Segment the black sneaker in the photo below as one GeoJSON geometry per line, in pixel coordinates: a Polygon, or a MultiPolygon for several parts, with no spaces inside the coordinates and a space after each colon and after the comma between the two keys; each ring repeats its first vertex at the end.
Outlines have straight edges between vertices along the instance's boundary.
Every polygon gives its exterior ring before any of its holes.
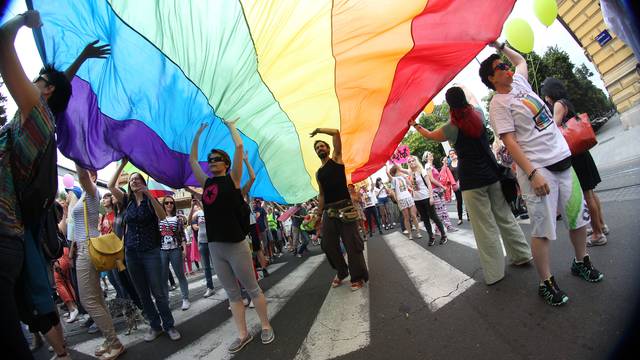
{"type": "Polygon", "coordinates": [[[446,236],[442,236],[439,242],[439,245],[443,245],[447,243],[448,239],[446,236]]]}
{"type": "Polygon", "coordinates": [[[553,306],[559,306],[567,303],[569,299],[567,295],[561,290],[558,287],[553,276],[551,276],[550,279],[546,280],[541,284],[539,286],[538,293],[545,301],[547,303],[553,306]]]}
{"type": "Polygon", "coordinates": [[[576,262],[575,257],[572,262],[571,271],[573,275],[578,276],[589,282],[598,282],[602,280],[604,276],[601,272],[593,267],[591,263],[588,255],[584,257],[583,262],[576,262]]]}
{"type": "Polygon", "coordinates": [[[431,236],[433,237],[430,237],[430,239],[428,243],[428,246],[432,246],[434,245],[436,241],[435,237],[431,236]]]}

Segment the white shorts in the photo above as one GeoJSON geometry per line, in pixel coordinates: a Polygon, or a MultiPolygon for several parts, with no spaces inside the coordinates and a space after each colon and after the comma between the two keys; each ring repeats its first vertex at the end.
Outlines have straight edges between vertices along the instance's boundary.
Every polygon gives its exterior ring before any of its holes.
{"type": "Polygon", "coordinates": [[[402,199],[398,199],[398,206],[400,210],[402,210],[407,208],[411,208],[415,204],[413,198],[400,198],[402,199]]]}
{"type": "Polygon", "coordinates": [[[590,217],[577,176],[572,168],[561,172],[552,172],[545,168],[539,168],[537,172],[545,178],[550,188],[550,194],[541,197],[536,195],[526,174],[521,171],[518,172],[518,180],[524,200],[525,199],[532,227],[532,237],[542,237],[552,240],[556,240],[556,217],[558,213],[562,215],[563,220],[569,230],[578,229],[590,223],[590,217]]]}

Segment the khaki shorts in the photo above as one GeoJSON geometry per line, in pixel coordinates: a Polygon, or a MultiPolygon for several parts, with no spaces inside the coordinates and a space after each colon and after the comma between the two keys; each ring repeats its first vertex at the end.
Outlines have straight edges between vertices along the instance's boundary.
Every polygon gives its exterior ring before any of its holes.
{"type": "Polygon", "coordinates": [[[556,240],[556,217],[558,213],[562,215],[563,221],[569,230],[578,229],[590,223],[590,217],[577,176],[572,168],[561,172],[552,172],[545,168],[540,168],[537,172],[545,178],[550,188],[550,194],[541,197],[536,195],[526,175],[522,171],[518,171],[518,180],[523,197],[526,202],[532,227],[531,237],[542,237],[552,240],[556,240]]]}

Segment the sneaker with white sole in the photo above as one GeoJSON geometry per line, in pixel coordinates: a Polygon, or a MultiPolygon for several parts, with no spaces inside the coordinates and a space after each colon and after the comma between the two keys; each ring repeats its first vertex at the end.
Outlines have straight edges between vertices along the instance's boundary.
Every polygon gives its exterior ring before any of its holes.
{"type": "Polygon", "coordinates": [[[204,297],[207,298],[214,294],[215,294],[215,290],[213,289],[207,288],[207,289],[204,294],[204,297]]]}
{"type": "Polygon", "coordinates": [[[186,300],[186,299],[182,301],[182,303],[181,310],[184,311],[188,310],[190,308],[190,304],[189,300],[186,300]]]}
{"type": "Polygon", "coordinates": [[[160,330],[156,330],[152,328],[149,328],[149,329],[147,332],[144,336],[144,341],[146,342],[150,342],[154,340],[159,337],[162,333],[164,331],[160,330]]]}
{"type": "Polygon", "coordinates": [[[167,333],[171,340],[176,341],[181,339],[181,334],[173,327],[169,329],[168,328],[167,333]]]}
{"type": "Polygon", "coordinates": [[[275,335],[273,329],[262,329],[261,334],[261,339],[262,343],[266,345],[274,341],[275,337],[275,335]]]}
{"type": "Polygon", "coordinates": [[[588,237],[586,245],[589,247],[596,246],[601,246],[606,244],[608,240],[607,239],[606,234],[605,236],[603,232],[598,238],[594,239],[593,236],[588,237]]]}
{"type": "Polygon", "coordinates": [[[409,231],[405,230],[404,229],[403,234],[409,234],[409,231]]]}
{"type": "Polygon", "coordinates": [[[229,346],[228,351],[229,353],[233,354],[238,352],[244,348],[247,344],[253,340],[253,336],[249,333],[244,339],[236,338],[233,343],[229,346]]]}
{"type": "Polygon", "coordinates": [[[605,235],[609,235],[609,227],[605,224],[602,229],[603,234],[605,235]]]}
{"type": "Polygon", "coordinates": [[[66,321],[66,323],[72,323],[76,321],[79,314],[79,310],[76,308],[75,310],[69,313],[69,317],[66,321]]]}
{"type": "Polygon", "coordinates": [[[255,308],[255,306],[252,300],[249,302],[249,303],[248,307],[251,308],[255,308]]]}
{"type": "Polygon", "coordinates": [[[581,262],[577,262],[575,258],[573,259],[571,267],[571,273],[576,276],[580,277],[587,281],[592,283],[599,282],[603,279],[604,275],[591,264],[589,255],[586,255],[581,262]]]}

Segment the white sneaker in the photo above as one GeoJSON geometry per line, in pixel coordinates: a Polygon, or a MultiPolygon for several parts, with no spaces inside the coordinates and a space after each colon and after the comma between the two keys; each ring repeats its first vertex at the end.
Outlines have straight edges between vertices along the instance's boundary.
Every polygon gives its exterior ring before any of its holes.
{"type": "Polygon", "coordinates": [[[248,307],[251,308],[255,308],[255,306],[253,302],[254,301],[250,301],[248,307]]]}
{"type": "Polygon", "coordinates": [[[404,229],[403,234],[409,234],[409,231],[405,230],[404,229]]]}
{"type": "Polygon", "coordinates": [[[167,334],[168,334],[171,340],[176,341],[181,339],[181,335],[175,328],[171,328],[167,330],[167,334]]]}
{"type": "Polygon", "coordinates": [[[249,305],[250,303],[250,301],[246,299],[243,299],[243,303],[245,307],[249,305]]]}
{"type": "Polygon", "coordinates": [[[417,238],[420,238],[418,239],[422,238],[422,236],[420,232],[418,230],[417,234],[417,238]]]}
{"type": "Polygon", "coordinates": [[[69,314],[69,318],[66,321],[66,323],[73,323],[77,318],[79,314],[79,310],[77,309],[76,309],[69,314]]]}
{"type": "Polygon", "coordinates": [[[182,311],[185,311],[189,309],[190,308],[190,304],[189,300],[183,300],[182,303],[182,308],[181,306],[182,311]]]}
{"type": "Polygon", "coordinates": [[[606,235],[602,234],[601,236],[596,239],[593,238],[593,236],[588,237],[586,245],[587,245],[587,247],[597,246],[601,246],[606,244],[608,240],[607,239],[606,235]]]}
{"type": "Polygon", "coordinates": [[[144,336],[144,341],[146,342],[150,342],[154,340],[161,335],[162,331],[163,330],[154,330],[153,328],[149,328],[149,329],[145,335],[144,336]]]}
{"type": "Polygon", "coordinates": [[[609,235],[609,231],[610,231],[608,226],[605,224],[602,229],[604,235],[609,235]]]}
{"type": "Polygon", "coordinates": [[[210,289],[208,287],[204,294],[204,297],[207,298],[214,294],[215,294],[215,290],[214,289],[210,289]]]}

